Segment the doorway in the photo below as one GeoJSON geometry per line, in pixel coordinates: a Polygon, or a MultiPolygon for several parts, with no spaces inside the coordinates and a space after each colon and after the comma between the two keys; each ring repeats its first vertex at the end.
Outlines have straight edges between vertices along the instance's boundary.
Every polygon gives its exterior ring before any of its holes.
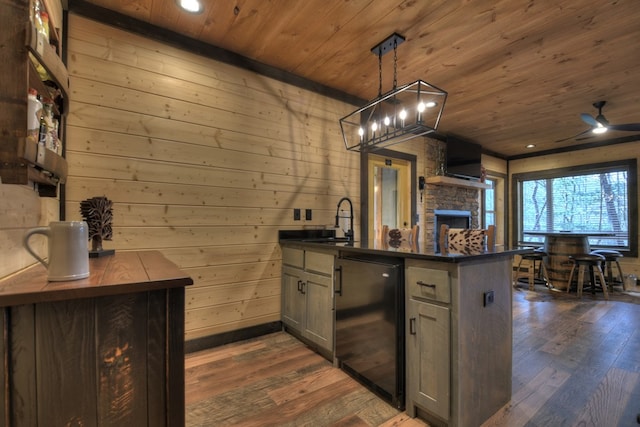
{"type": "Polygon", "coordinates": [[[361,236],[372,240],[379,236],[383,225],[387,225],[391,228],[409,228],[417,222],[411,219],[415,218],[416,204],[415,196],[416,156],[389,150],[381,150],[376,152],[363,155],[362,174],[363,181],[362,196],[363,202],[362,222],[367,224],[362,231],[366,230],[367,236],[361,236]]]}

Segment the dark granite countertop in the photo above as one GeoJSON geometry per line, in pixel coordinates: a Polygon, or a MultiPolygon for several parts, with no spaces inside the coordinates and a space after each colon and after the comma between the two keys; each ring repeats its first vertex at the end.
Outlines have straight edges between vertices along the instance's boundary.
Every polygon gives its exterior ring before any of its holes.
{"type": "Polygon", "coordinates": [[[343,255],[356,254],[366,254],[418,259],[443,262],[448,262],[457,263],[488,258],[505,257],[510,257],[530,250],[530,248],[505,249],[501,247],[497,248],[493,251],[484,251],[480,253],[457,254],[453,253],[447,254],[436,253],[431,244],[428,248],[423,244],[419,244],[415,247],[403,247],[397,248],[391,247],[382,241],[378,240],[370,242],[361,242],[357,241],[353,242],[334,241],[328,240],[324,241],[299,239],[292,238],[279,240],[281,245],[292,245],[320,249],[332,249],[340,252],[343,255]]]}

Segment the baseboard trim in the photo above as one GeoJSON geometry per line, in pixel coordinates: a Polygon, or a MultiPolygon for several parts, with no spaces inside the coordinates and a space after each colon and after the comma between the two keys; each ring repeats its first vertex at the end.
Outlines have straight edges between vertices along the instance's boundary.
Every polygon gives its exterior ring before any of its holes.
{"type": "Polygon", "coordinates": [[[278,321],[269,323],[250,327],[237,330],[209,336],[186,341],[185,344],[185,353],[190,353],[216,347],[227,344],[248,339],[253,338],[271,333],[282,331],[282,322],[278,321]]]}

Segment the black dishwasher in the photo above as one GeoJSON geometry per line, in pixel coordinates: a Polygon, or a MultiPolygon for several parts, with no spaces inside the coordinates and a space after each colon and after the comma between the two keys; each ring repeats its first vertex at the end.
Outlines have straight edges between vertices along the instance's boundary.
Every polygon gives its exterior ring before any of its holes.
{"type": "Polygon", "coordinates": [[[404,409],[404,295],[403,259],[369,256],[355,258],[339,258],[337,262],[336,305],[336,358],[340,367],[363,384],[399,409],[404,409]]]}

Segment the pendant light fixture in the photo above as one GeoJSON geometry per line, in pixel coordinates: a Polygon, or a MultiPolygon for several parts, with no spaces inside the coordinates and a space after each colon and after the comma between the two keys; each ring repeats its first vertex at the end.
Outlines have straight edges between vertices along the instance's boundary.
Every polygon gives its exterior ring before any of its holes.
{"type": "Polygon", "coordinates": [[[436,130],[440,120],[447,96],[446,92],[422,80],[417,81],[397,87],[397,47],[406,39],[396,32],[370,50],[378,56],[379,70],[379,88],[378,97],[352,113],[340,119],[340,125],[345,145],[347,150],[358,151],[369,151],[390,146],[413,138],[431,133],[436,130]],[[394,54],[393,65],[394,74],[392,91],[382,94],[382,56],[392,50],[394,54]]]}

